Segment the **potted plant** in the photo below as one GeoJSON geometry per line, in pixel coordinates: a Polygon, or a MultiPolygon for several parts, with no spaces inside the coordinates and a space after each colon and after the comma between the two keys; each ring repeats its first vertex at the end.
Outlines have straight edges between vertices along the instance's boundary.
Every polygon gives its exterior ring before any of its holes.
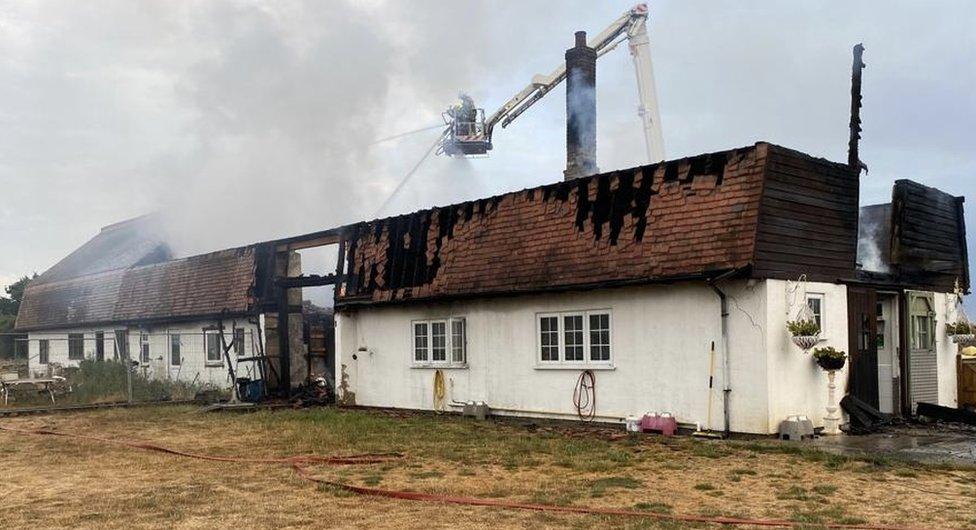
{"type": "Polygon", "coordinates": [[[954,323],[946,323],[946,331],[952,342],[968,346],[976,344],[976,326],[965,320],[961,320],[954,323]]]}
{"type": "Polygon", "coordinates": [[[787,322],[787,327],[791,335],[792,342],[804,350],[808,350],[814,346],[820,341],[819,337],[820,329],[818,324],[813,320],[801,319],[787,322]]]}
{"type": "Polygon", "coordinates": [[[825,370],[830,371],[839,370],[844,367],[847,355],[844,351],[837,350],[833,347],[822,347],[814,349],[813,356],[818,365],[825,370]]]}

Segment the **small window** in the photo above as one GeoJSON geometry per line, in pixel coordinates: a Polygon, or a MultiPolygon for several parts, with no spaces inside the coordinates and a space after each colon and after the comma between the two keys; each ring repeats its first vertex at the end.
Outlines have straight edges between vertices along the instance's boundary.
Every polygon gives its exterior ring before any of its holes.
{"type": "Polygon", "coordinates": [[[95,357],[97,361],[104,361],[105,350],[104,337],[104,332],[95,332],[95,357]]]}
{"type": "Polygon", "coordinates": [[[128,359],[128,331],[124,330],[115,330],[114,351],[114,356],[115,360],[128,359]]]}
{"type": "Polygon", "coordinates": [[[609,313],[599,313],[589,315],[590,361],[605,362],[610,360],[610,317],[609,313]]]}
{"type": "Polygon", "coordinates": [[[559,361],[559,342],[558,317],[552,316],[545,316],[539,318],[540,332],[541,356],[541,361],[559,361]]]}
{"type": "Polygon", "coordinates": [[[140,333],[140,362],[144,363],[148,363],[150,360],[150,337],[148,333],[140,333]]]}
{"type": "Polygon", "coordinates": [[[180,366],[182,362],[181,347],[181,338],[180,334],[170,334],[170,362],[171,366],[180,366]]]}
{"type": "Polygon", "coordinates": [[[413,333],[413,340],[414,362],[422,364],[449,364],[462,365],[467,362],[465,318],[451,318],[438,320],[416,321],[412,323],[413,333]]]}
{"type": "Polygon", "coordinates": [[[235,352],[238,357],[243,357],[245,354],[245,330],[242,328],[234,328],[234,340],[233,347],[235,352]]]}
{"type": "Polygon", "coordinates": [[[807,304],[812,314],[813,321],[815,322],[820,329],[822,334],[825,331],[823,314],[824,308],[824,294],[815,293],[809,293],[806,297],[807,304]]]}
{"type": "Polygon", "coordinates": [[[451,319],[451,363],[463,364],[466,363],[466,352],[465,321],[463,318],[451,319]]]}
{"type": "Polygon", "coordinates": [[[429,337],[429,322],[416,322],[414,325],[414,360],[418,362],[426,362],[428,359],[429,337]]]}
{"type": "Polygon", "coordinates": [[[446,329],[446,321],[436,321],[431,323],[431,360],[434,362],[441,362],[446,361],[447,342],[446,329]]]}
{"type": "Polygon", "coordinates": [[[69,360],[84,360],[84,334],[78,333],[72,333],[68,335],[68,356],[69,360]]]}
{"type": "Polygon", "coordinates": [[[538,315],[539,359],[543,364],[566,363],[575,365],[588,363],[609,364],[611,360],[611,316],[609,311],[603,310],[571,312],[538,315]]]}
{"type": "Polygon", "coordinates": [[[48,339],[39,339],[39,343],[38,364],[49,364],[49,348],[50,344],[48,339]]]}
{"type": "Polygon", "coordinates": [[[584,361],[584,356],[585,346],[584,342],[583,315],[563,315],[565,347],[565,360],[579,362],[584,361]]]}
{"type": "Polygon", "coordinates": [[[934,302],[931,294],[919,294],[913,293],[910,297],[909,309],[910,313],[910,325],[911,345],[914,350],[922,350],[927,351],[934,350],[935,346],[935,336],[934,329],[935,325],[934,314],[934,302]]]}
{"type": "Polygon", "coordinates": [[[218,365],[222,364],[222,357],[221,352],[220,337],[217,330],[205,330],[206,354],[206,363],[209,365],[218,365]]]}

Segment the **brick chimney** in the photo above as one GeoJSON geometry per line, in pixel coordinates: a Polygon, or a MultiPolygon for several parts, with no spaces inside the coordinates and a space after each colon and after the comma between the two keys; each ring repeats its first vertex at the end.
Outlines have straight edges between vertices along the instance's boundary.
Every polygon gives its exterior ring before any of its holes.
{"type": "Polygon", "coordinates": [[[586,45],[586,32],[578,30],[575,34],[575,46],[565,52],[567,91],[566,105],[567,111],[567,165],[564,174],[565,181],[597,173],[596,156],[596,103],[595,84],[597,52],[586,45]]]}

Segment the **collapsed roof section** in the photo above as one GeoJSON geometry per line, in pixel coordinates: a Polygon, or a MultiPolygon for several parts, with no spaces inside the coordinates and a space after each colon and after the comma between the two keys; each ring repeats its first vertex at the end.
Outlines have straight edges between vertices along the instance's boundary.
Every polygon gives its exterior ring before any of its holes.
{"type": "Polygon", "coordinates": [[[173,258],[170,247],[165,243],[163,231],[157,215],[150,214],[106,226],[94,237],[32,281],[33,284],[49,283],[140,265],[162,262],[173,258]]]}
{"type": "Polygon", "coordinates": [[[345,227],[346,272],[337,294],[338,305],[368,304],[620,285],[713,277],[729,271],[748,271],[763,277],[794,278],[801,274],[828,282],[853,275],[856,252],[858,176],[849,166],[818,159],[765,142],[753,146],[602,174],[483,199],[345,227]]]}
{"type": "Polygon", "coordinates": [[[860,266],[858,277],[863,281],[899,284],[914,288],[935,290],[941,292],[953,292],[957,281],[961,289],[968,292],[970,287],[966,234],[963,206],[965,197],[957,197],[910,180],[898,180],[893,187],[891,203],[862,207],[859,229],[858,262],[860,266]]]}
{"type": "Polygon", "coordinates": [[[225,311],[231,316],[249,313],[254,305],[253,294],[256,264],[256,247],[249,246],[190,257],[183,259],[108,271],[64,280],[41,282],[33,281],[27,287],[16,323],[17,331],[57,329],[118,323],[147,323],[216,316],[225,311]]]}

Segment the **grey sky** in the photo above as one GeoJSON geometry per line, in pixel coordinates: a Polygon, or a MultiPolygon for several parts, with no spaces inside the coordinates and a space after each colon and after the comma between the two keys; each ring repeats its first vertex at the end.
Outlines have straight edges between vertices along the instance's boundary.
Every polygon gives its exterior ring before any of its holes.
{"type": "MultiPolygon", "coordinates": [[[[371,217],[390,191],[436,137],[437,131],[371,146],[371,140],[439,122],[439,114],[463,88],[490,112],[538,73],[551,71],[571,44],[573,30],[600,31],[632,2],[558,2],[338,1],[198,2],[121,0],[86,2],[0,2],[0,285],[30,271],[43,271],[107,224],[153,210],[172,213],[180,253],[191,253],[305,232],[371,217]]],[[[967,198],[973,196],[976,153],[971,129],[976,121],[976,4],[968,2],[697,2],[662,0],[650,3],[650,29],[667,155],[672,158],[766,140],[834,160],[846,160],[851,45],[866,44],[862,157],[872,170],[863,180],[863,203],[887,202],[894,178],[912,178],[967,198]]],[[[386,213],[397,213],[560,180],[564,162],[564,95],[559,89],[496,136],[491,158],[461,161],[438,158],[427,162],[386,213]]],[[[625,47],[601,58],[598,67],[598,157],[603,170],[644,163],[633,70],[625,47]]],[[[967,224],[976,227],[976,204],[968,203],[967,224]]]]}

